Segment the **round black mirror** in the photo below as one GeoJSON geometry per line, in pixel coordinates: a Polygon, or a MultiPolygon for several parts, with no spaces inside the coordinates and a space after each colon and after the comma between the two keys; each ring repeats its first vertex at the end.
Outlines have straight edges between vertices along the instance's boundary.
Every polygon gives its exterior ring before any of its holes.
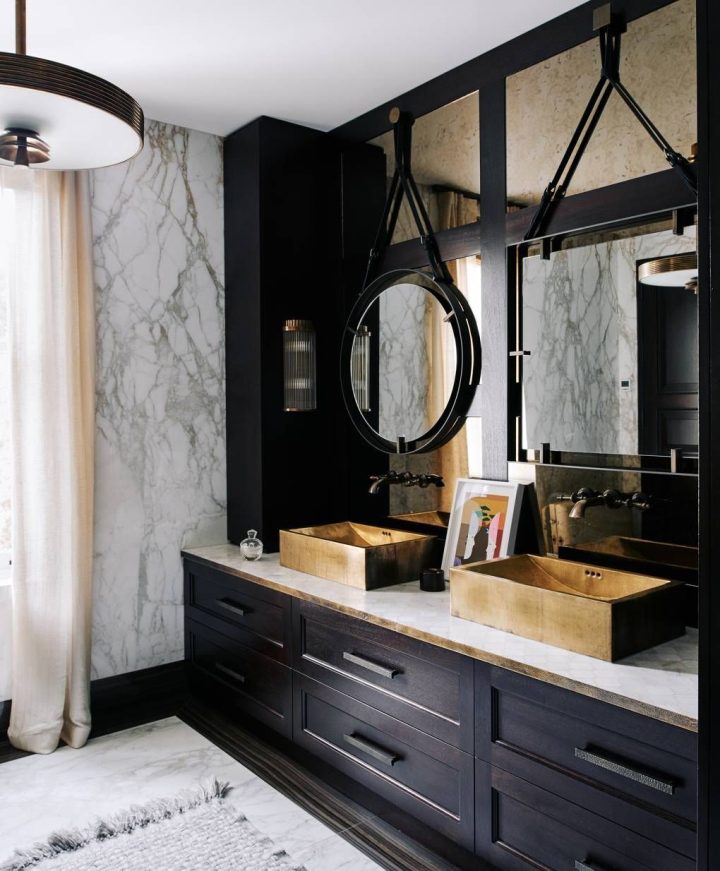
{"type": "Polygon", "coordinates": [[[448,442],[462,427],[480,377],[481,361],[479,337],[475,319],[464,296],[451,282],[436,279],[427,271],[406,269],[389,272],[374,280],[359,296],[348,318],[341,345],[341,383],[344,400],[353,424],[368,443],[384,453],[417,453],[430,451],[448,442]]]}

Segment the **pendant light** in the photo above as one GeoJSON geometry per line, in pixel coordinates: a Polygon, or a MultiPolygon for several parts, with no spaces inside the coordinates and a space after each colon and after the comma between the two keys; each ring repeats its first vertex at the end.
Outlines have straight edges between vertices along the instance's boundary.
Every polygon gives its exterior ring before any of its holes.
{"type": "Polygon", "coordinates": [[[143,147],[144,119],[142,110],[134,99],[115,85],[91,74],[70,66],[26,54],[26,17],[25,0],[16,0],[16,53],[0,52],[0,163],[6,161],[14,165],[56,170],[89,169],[121,163],[136,155],[143,147]]]}
{"type": "Polygon", "coordinates": [[[640,282],[647,285],[663,287],[684,287],[697,295],[698,281],[698,275],[697,254],[693,252],[684,254],[666,256],[645,262],[640,265],[638,271],[638,277],[640,282]]]}

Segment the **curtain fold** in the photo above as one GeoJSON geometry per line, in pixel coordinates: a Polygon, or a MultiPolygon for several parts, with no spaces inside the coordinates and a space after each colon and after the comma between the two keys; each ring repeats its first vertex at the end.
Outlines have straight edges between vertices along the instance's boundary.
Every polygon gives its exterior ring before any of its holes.
{"type": "MultiPolygon", "coordinates": [[[[432,372],[433,380],[431,392],[436,420],[446,405],[455,372],[455,348],[451,328],[439,317],[433,317],[432,322],[432,372]]],[[[440,473],[448,485],[439,491],[439,510],[451,512],[454,493],[454,482],[459,478],[468,477],[469,471],[466,427],[463,427],[449,442],[438,450],[440,473]]],[[[438,193],[438,230],[451,229],[478,220],[478,202],[453,191],[438,193]]],[[[467,281],[464,261],[454,261],[446,263],[454,283],[467,296],[467,281]]]]}
{"type": "Polygon", "coordinates": [[[89,186],[86,173],[63,173],[1,169],[0,194],[5,200],[4,214],[13,216],[2,231],[3,256],[9,267],[10,410],[12,443],[13,637],[12,705],[8,735],[13,746],[39,754],[53,752],[61,739],[75,748],[85,744],[90,730],[89,681],[90,658],[93,489],[94,481],[94,388],[95,326],[89,186]]]}

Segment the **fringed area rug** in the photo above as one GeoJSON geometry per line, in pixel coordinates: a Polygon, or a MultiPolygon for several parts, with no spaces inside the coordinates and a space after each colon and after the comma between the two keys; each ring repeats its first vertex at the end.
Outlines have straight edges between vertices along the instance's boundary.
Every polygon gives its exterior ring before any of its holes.
{"type": "Polygon", "coordinates": [[[54,833],[45,842],[15,853],[9,860],[0,865],[0,871],[158,871],[306,871],[303,867],[293,863],[284,850],[277,849],[271,840],[256,829],[244,816],[223,800],[231,789],[228,784],[215,779],[193,791],[186,791],[171,799],[157,800],[98,821],[87,828],[54,833]]]}

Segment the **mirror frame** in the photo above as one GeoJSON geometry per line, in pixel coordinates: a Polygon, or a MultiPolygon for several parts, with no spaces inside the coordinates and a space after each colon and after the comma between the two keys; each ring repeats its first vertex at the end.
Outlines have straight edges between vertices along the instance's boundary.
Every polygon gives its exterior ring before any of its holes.
{"type": "Polygon", "coordinates": [[[372,447],[386,454],[407,454],[428,452],[444,445],[461,429],[480,380],[481,366],[481,347],[479,334],[475,318],[467,300],[454,284],[438,279],[425,269],[397,269],[382,274],[363,290],[353,305],[343,332],[340,355],[340,372],[341,390],[347,411],[356,430],[372,447]],[[358,406],[351,382],[351,357],[354,338],[368,309],[386,290],[410,276],[423,279],[417,284],[434,296],[444,310],[447,320],[451,325],[455,341],[457,364],[452,389],[444,410],[436,422],[422,435],[412,440],[394,442],[387,439],[374,429],[358,406]]]}

